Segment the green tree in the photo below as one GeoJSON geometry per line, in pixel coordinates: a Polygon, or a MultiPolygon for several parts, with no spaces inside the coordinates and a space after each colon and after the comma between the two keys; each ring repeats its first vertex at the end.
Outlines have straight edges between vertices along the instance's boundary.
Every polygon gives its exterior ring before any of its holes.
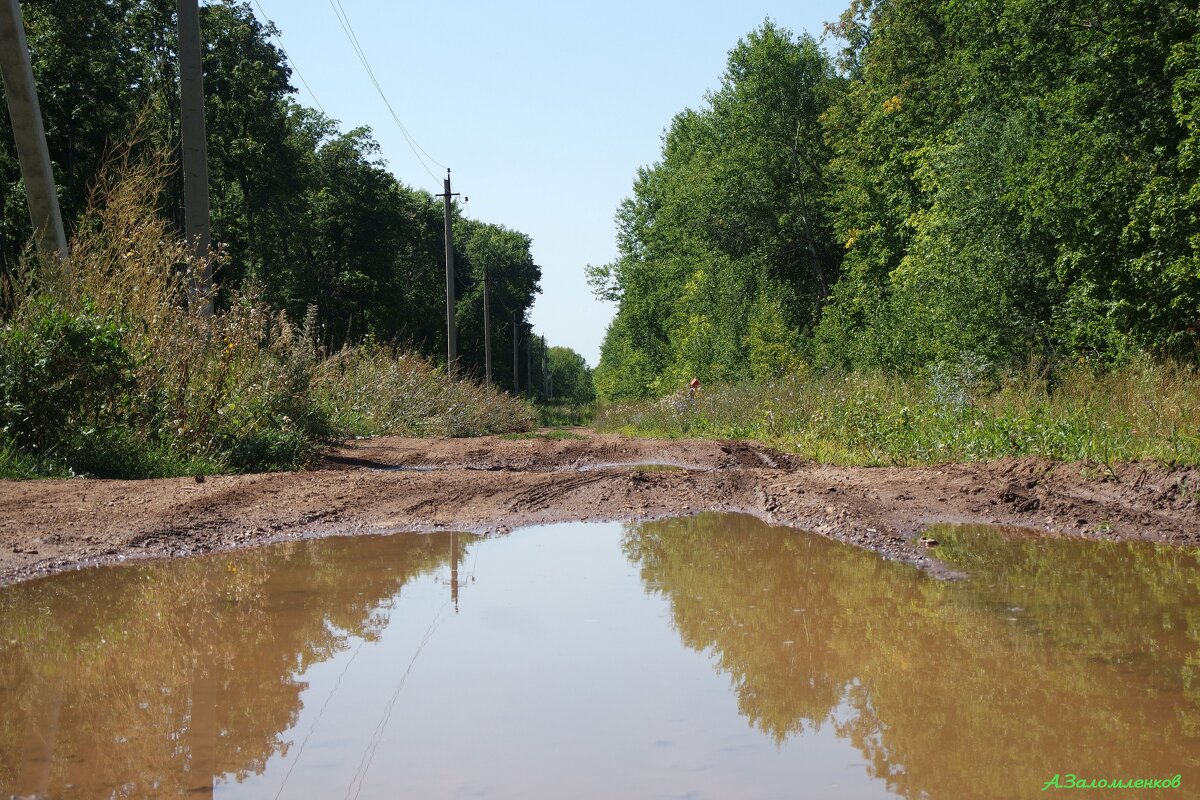
{"type": "MultiPolygon", "coordinates": [[[[75,219],[87,203],[89,186],[106,151],[127,138],[129,131],[168,79],[163,69],[173,42],[171,23],[174,5],[167,0],[35,0],[21,4],[48,144],[58,183],[64,223],[75,219]],[[115,48],[113,42],[127,42],[132,46],[115,48]]],[[[8,114],[0,114],[0,260],[7,269],[16,263],[31,234],[8,114]]]]}
{"type": "Polygon", "coordinates": [[[828,151],[819,119],[842,88],[829,60],[811,36],[797,37],[767,21],[732,49],[720,88],[708,96],[706,108],[678,113],[664,137],[662,161],[640,171],[632,195],[617,212],[619,260],[610,265],[589,268],[589,277],[598,296],[618,302],[618,321],[610,328],[597,373],[597,389],[607,399],[674,390],[696,375],[705,380],[736,380],[748,376],[750,362],[765,363],[764,313],[772,311],[770,348],[793,347],[799,332],[810,330],[838,274],[839,262],[826,202],[828,151]],[[749,329],[757,311],[756,335],[749,329]]]}
{"type": "Polygon", "coordinates": [[[568,347],[550,347],[548,353],[549,366],[552,389],[552,398],[575,404],[586,404],[595,400],[596,392],[592,377],[592,371],[583,356],[568,347]]]}
{"type": "Polygon", "coordinates": [[[819,364],[917,369],[931,362],[975,358],[1001,366],[1039,356],[1077,355],[1109,362],[1141,349],[1188,352],[1197,340],[1189,330],[1200,309],[1194,232],[1197,210],[1188,144],[1194,110],[1196,11],[1168,2],[1066,4],[1027,0],[921,3],[856,3],[836,28],[849,42],[843,61],[851,87],[824,119],[832,147],[836,231],[845,248],[844,275],[816,333],[814,354],[819,364]]]}
{"type": "MultiPolygon", "coordinates": [[[[214,242],[222,247],[219,302],[228,304],[234,293],[251,286],[297,322],[315,305],[321,343],[332,348],[370,336],[414,347],[427,356],[439,357],[445,352],[442,208],[428,193],[404,186],[390,173],[369,130],[357,127],[342,133],[336,121],[296,104],[285,57],[270,41],[275,29],[258,21],[248,2],[221,0],[201,9],[214,242]]],[[[64,219],[72,229],[87,204],[92,184],[109,151],[136,136],[133,158],[143,149],[162,148],[173,158],[179,131],[174,5],[170,0],[32,0],[23,4],[52,156],[62,188],[64,219]]],[[[524,318],[538,289],[540,272],[531,256],[528,236],[474,221],[466,226],[496,228],[473,246],[466,234],[459,243],[461,304],[478,303],[481,277],[470,262],[495,261],[496,348],[512,347],[508,313],[524,318]]],[[[31,235],[6,115],[0,121],[0,249],[7,276],[31,235]]],[[[176,174],[159,201],[165,214],[181,224],[181,181],[176,174]]],[[[469,366],[482,374],[482,336],[468,355],[469,366]]],[[[480,333],[473,306],[464,317],[467,338],[480,333]]],[[[506,380],[511,381],[511,359],[499,360],[506,380]]]]}
{"type": "MultiPolygon", "coordinates": [[[[531,250],[532,241],[527,235],[501,226],[459,217],[455,223],[455,239],[458,286],[457,318],[459,327],[461,357],[467,369],[479,376],[484,375],[483,296],[485,275],[490,284],[489,301],[492,330],[493,381],[500,386],[514,387],[512,357],[514,313],[522,324],[540,289],[541,268],[534,261],[531,250]]],[[[519,331],[521,387],[527,388],[525,345],[529,337],[519,331]]],[[[540,368],[541,360],[534,357],[535,368],[540,368]]]]}

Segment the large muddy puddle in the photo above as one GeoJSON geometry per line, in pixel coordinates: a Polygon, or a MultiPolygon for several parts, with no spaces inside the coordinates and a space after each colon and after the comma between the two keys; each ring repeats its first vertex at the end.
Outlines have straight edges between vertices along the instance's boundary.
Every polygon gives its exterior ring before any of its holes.
{"type": "Polygon", "coordinates": [[[985,530],[938,530],[939,554],[973,576],[947,584],[838,543],[738,516],[709,516],[634,524],[563,524],[488,539],[452,534],[378,536],[298,542],[233,554],[84,571],[0,590],[0,797],[420,798],[996,798],[1040,796],[1049,781],[1179,779],[1180,788],[1099,793],[1129,797],[1200,797],[1200,561],[1196,553],[1157,547],[1007,537],[985,530]]]}

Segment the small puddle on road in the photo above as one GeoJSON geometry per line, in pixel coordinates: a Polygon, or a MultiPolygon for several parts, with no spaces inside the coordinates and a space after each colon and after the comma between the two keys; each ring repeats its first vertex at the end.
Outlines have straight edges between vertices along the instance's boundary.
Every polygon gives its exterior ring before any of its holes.
{"type": "MultiPolygon", "coordinates": [[[[564,467],[552,470],[556,472],[588,472],[615,469],[630,469],[636,472],[675,472],[698,471],[697,468],[669,462],[645,461],[643,462],[620,462],[589,464],[572,467],[564,467]]],[[[466,466],[459,464],[443,464],[439,465],[390,465],[373,467],[373,471],[398,472],[432,472],[456,470],[482,470],[486,471],[499,470],[500,466],[490,467],[466,466]]]]}
{"type": "Polygon", "coordinates": [[[629,469],[636,472],[676,472],[699,471],[696,468],[670,462],[647,461],[639,462],[622,462],[602,463],[582,465],[569,471],[586,472],[615,469],[629,469]]]}
{"type": "Polygon", "coordinates": [[[563,524],[486,540],[456,533],[316,540],[163,563],[87,570],[0,590],[0,797],[153,797],[213,793],[218,797],[761,798],[998,798],[1035,796],[1056,773],[1095,778],[1168,778],[1182,773],[1182,796],[1194,796],[1200,777],[1200,571],[1196,553],[1145,545],[1014,539],[984,530],[939,530],[940,556],[972,573],[971,581],[944,584],[862,551],[742,516],[705,515],[635,524],[563,524]]]}

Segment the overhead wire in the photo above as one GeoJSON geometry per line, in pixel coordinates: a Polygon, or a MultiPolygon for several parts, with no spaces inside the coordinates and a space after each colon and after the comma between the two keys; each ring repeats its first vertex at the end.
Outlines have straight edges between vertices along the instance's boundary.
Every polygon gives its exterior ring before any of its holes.
{"type": "Polygon", "coordinates": [[[283,780],[275,796],[275,800],[279,800],[293,771],[301,758],[308,742],[321,720],[333,697],[338,691],[347,672],[361,651],[363,644],[367,641],[366,637],[361,637],[353,653],[346,663],[308,730],[284,776],[283,780]]]}
{"type": "Polygon", "coordinates": [[[337,6],[341,12],[341,16],[345,21],[346,27],[358,52],[362,55],[363,62],[377,89],[388,106],[389,110],[398,126],[405,135],[420,152],[431,162],[437,166],[444,168],[446,166],[430,155],[410,133],[396,115],[387,99],[366,58],[365,51],[362,47],[354,30],[350,23],[349,18],[340,0],[335,0],[337,6]]]}
{"type": "MultiPolygon", "coordinates": [[[[283,44],[280,33],[277,30],[273,35],[277,42],[281,53],[283,54],[289,65],[296,74],[304,87],[320,111],[326,116],[329,116],[304,77],[297,63],[288,53],[283,44]]],[[[268,15],[259,2],[259,0],[254,0],[254,4],[262,15],[263,21],[269,25],[273,25],[268,15]]]]}
{"type": "Polygon", "coordinates": [[[448,599],[438,610],[417,647],[405,671],[401,676],[390,698],[386,704],[384,712],[367,744],[357,769],[351,779],[346,796],[346,800],[357,800],[361,792],[368,773],[373,763],[374,757],[392,715],[395,704],[417,659],[444,620],[443,615],[450,603],[448,599]]]}
{"type": "Polygon", "coordinates": [[[340,0],[329,0],[330,5],[355,53],[394,121],[404,137],[407,144],[422,167],[436,184],[439,180],[426,163],[425,158],[437,166],[446,167],[425,151],[402,123],[382,88],[356,35],[340,0]]]}
{"type": "Polygon", "coordinates": [[[331,0],[331,6],[350,42],[352,47],[396,124],[405,138],[406,142],[428,174],[436,181],[437,179],[429,169],[422,158],[421,153],[430,161],[439,166],[445,167],[430,155],[410,133],[399,118],[383,90],[349,20],[347,13],[339,0],[331,0]]]}

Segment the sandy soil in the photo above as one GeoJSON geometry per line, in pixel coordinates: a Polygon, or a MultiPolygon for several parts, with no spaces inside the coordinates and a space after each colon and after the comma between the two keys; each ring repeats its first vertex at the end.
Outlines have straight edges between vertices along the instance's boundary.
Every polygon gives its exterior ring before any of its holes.
{"type": "Polygon", "coordinates": [[[750,442],[632,439],[580,430],[581,439],[428,439],[382,438],[351,443],[333,452],[319,469],[307,472],[139,481],[81,479],[0,483],[0,585],[66,569],[133,558],[166,557],[255,545],[302,536],[443,529],[490,532],[562,520],[622,520],[715,511],[745,511],[771,522],[806,529],[913,564],[945,578],[952,575],[916,537],[932,522],[990,523],[1095,539],[1141,539],[1200,546],[1200,469],[1129,463],[1108,470],[1094,466],[1057,464],[1031,459],[929,468],[851,468],[817,465],[750,442]],[[668,465],[679,469],[645,470],[635,464],[668,465]]]}

